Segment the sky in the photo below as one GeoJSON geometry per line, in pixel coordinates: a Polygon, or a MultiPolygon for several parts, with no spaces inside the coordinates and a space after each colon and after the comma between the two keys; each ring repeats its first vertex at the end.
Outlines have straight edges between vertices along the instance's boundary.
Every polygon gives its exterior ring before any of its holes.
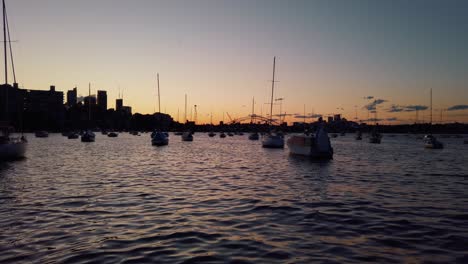
{"type": "MultiPolygon", "coordinates": [[[[255,113],[265,115],[269,112],[273,59],[276,55],[275,98],[284,98],[281,105],[274,105],[273,114],[285,113],[288,122],[301,121],[305,111],[305,116],[342,114],[348,119],[368,120],[373,118],[375,109],[382,123],[414,123],[417,116],[419,122],[429,120],[430,89],[433,91],[434,122],[448,122],[468,122],[468,1],[460,0],[435,1],[429,0],[352,0],[234,0],[230,1],[214,0],[79,0],[6,0],[14,57],[17,80],[22,88],[46,90],[52,85],[64,92],[77,86],[79,95],[87,95],[89,82],[93,93],[97,90],[107,90],[109,105],[113,108],[121,90],[125,105],[132,106],[133,111],[145,114],[158,111],[156,73],[160,74],[161,111],[170,114],[177,120],[184,120],[184,96],[188,98],[187,118],[194,117],[194,105],[197,105],[197,122],[209,122],[212,113],[214,123],[222,120],[224,112],[234,119],[247,116],[252,112],[252,98],[256,98],[255,113]]],[[[230,121],[225,113],[223,121],[230,121]]]]}

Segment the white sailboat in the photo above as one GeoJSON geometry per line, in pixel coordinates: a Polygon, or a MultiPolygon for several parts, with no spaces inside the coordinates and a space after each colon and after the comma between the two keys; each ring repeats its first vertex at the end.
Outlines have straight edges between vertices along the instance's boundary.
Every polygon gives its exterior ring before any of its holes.
{"type": "MultiPolygon", "coordinates": [[[[268,134],[263,137],[262,142],[262,147],[267,148],[284,148],[284,138],[283,136],[273,132],[274,131],[270,131],[268,134]]],[[[274,57],[273,64],[273,73],[272,86],[272,90],[270,106],[270,118],[269,123],[271,127],[273,119],[272,113],[273,109],[274,88],[275,80],[275,71],[276,57],[274,57]]]]}
{"type": "Polygon", "coordinates": [[[289,138],[287,142],[288,147],[291,154],[299,155],[308,156],[314,159],[333,159],[333,149],[331,146],[330,140],[326,131],[322,123],[315,135],[309,135],[305,134],[299,135],[294,135],[289,138]]]}
{"type": "MultiPolygon", "coordinates": [[[[432,149],[443,149],[443,143],[437,140],[435,136],[432,135],[432,133],[427,134],[429,135],[425,135],[424,140],[425,148],[432,149]]],[[[432,88],[430,91],[430,131],[432,127],[432,88]]]]}
{"type": "MultiPolygon", "coordinates": [[[[10,46],[10,52],[12,56],[11,48],[11,44],[9,36],[9,27],[8,27],[5,3],[5,0],[2,1],[3,15],[4,49],[4,54],[5,62],[4,60],[5,74],[5,85],[3,85],[5,90],[5,99],[5,113],[4,111],[6,121],[0,123],[0,160],[9,160],[18,159],[24,157],[25,155],[27,145],[27,141],[24,136],[20,137],[12,137],[10,133],[14,129],[9,125],[8,118],[8,112],[9,108],[8,99],[8,91],[11,87],[8,83],[8,74],[7,51],[7,42],[10,46]],[[7,36],[7,31],[8,33],[8,39],[7,36]]],[[[14,81],[16,85],[16,77],[14,81]]],[[[12,60],[14,58],[11,56],[12,60]]]]}
{"type": "MultiPolygon", "coordinates": [[[[158,130],[155,130],[151,135],[151,139],[152,145],[157,146],[161,146],[168,145],[169,141],[169,139],[168,134],[158,130]]],[[[160,96],[159,76],[159,72],[157,75],[158,95],[158,103],[159,113],[161,113],[160,96]]]]}
{"type": "Polygon", "coordinates": [[[91,98],[90,100],[91,95],[90,90],[91,85],[89,82],[89,90],[88,109],[88,128],[81,136],[81,141],[84,142],[95,142],[95,135],[93,131],[89,128],[91,120],[91,98]]]}

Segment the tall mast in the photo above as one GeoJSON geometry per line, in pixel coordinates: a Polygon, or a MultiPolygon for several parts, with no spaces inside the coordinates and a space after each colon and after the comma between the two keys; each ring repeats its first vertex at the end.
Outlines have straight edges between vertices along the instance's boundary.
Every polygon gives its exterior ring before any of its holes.
{"type": "Polygon", "coordinates": [[[160,97],[160,93],[159,80],[159,73],[157,73],[157,77],[158,93],[158,103],[159,113],[161,113],[160,97]]]}
{"type": "Polygon", "coordinates": [[[253,96],[252,105],[252,112],[251,119],[251,123],[253,123],[254,113],[254,109],[255,99],[253,96]]]}
{"type": "Polygon", "coordinates": [[[430,125],[432,125],[432,87],[430,90],[430,125]]]}
{"type": "Polygon", "coordinates": [[[275,65],[276,57],[274,57],[273,65],[273,69],[272,86],[271,102],[270,109],[270,124],[272,124],[273,118],[272,119],[273,102],[274,91],[275,75],[275,65]]]}
{"type": "Polygon", "coordinates": [[[89,82],[89,89],[88,104],[88,118],[90,124],[91,118],[91,95],[90,90],[91,85],[89,82]]]}
{"type": "Polygon", "coordinates": [[[184,119],[184,123],[188,122],[187,121],[187,94],[185,94],[185,106],[184,119]]]}
{"type": "Polygon", "coordinates": [[[3,26],[4,44],[4,57],[5,75],[5,84],[8,84],[8,79],[7,60],[7,46],[6,27],[6,11],[5,2],[6,1],[2,0],[3,12],[3,26]]]}

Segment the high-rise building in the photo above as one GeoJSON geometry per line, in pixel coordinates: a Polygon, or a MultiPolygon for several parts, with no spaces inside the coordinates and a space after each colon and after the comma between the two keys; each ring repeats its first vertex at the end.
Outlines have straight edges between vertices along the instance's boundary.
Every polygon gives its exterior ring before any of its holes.
{"type": "Polygon", "coordinates": [[[92,105],[96,105],[96,101],[97,101],[95,96],[93,95],[89,96],[84,97],[84,105],[86,106],[90,104],[92,105]]]}
{"type": "Polygon", "coordinates": [[[106,91],[97,90],[97,104],[101,109],[106,110],[107,110],[107,95],[106,91]]]}
{"type": "Polygon", "coordinates": [[[77,104],[77,89],[76,87],[71,90],[67,91],[67,102],[68,106],[72,106],[77,104]]]}
{"type": "Polygon", "coordinates": [[[116,99],[116,111],[121,111],[123,107],[123,99],[116,99]]]}

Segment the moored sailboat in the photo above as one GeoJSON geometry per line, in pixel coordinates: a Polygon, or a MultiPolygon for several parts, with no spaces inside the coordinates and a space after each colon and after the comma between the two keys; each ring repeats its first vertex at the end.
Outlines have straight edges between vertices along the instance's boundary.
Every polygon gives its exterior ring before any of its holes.
{"type": "MultiPolygon", "coordinates": [[[[25,156],[27,144],[27,140],[24,136],[18,137],[12,137],[11,133],[14,129],[9,124],[8,118],[9,120],[8,112],[9,108],[8,97],[9,97],[8,92],[12,87],[8,83],[7,42],[10,46],[11,59],[13,60],[12,52],[11,47],[11,41],[9,37],[9,28],[7,25],[7,17],[6,13],[5,0],[2,1],[3,15],[4,51],[5,83],[2,88],[5,96],[4,115],[4,121],[0,123],[0,160],[12,160],[22,158],[25,156]],[[8,37],[6,36],[8,31],[8,37]]],[[[14,75],[14,87],[17,87],[16,78],[14,75]]],[[[13,72],[14,74],[14,67],[13,72]]]]}
{"type": "Polygon", "coordinates": [[[331,147],[330,140],[326,131],[323,125],[321,125],[315,135],[309,135],[305,134],[299,135],[293,135],[288,139],[287,144],[291,154],[308,156],[314,159],[333,159],[333,148],[331,147]]]}
{"type": "MultiPolygon", "coordinates": [[[[262,147],[267,148],[284,148],[284,138],[283,136],[273,132],[274,131],[270,131],[268,134],[263,137],[262,142],[262,147]]],[[[273,108],[274,89],[275,79],[275,73],[276,57],[274,57],[273,64],[273,70],[272,89],[270,107],[270,117],[269,124],[271,127],[273,120],[273,114],[272,116],[273,108]]]]}
{"type": "MultiPolygon", "coordinates": [[[[444,146],[442,142],[438,141],[436,137],[432,135],[432,133],[427,134],[429,135],[425,135],[424,140],[424,144],[425,148],[432,149],[443,149],[444,146]]],[[[430,118],[429,129],[432,130],[432,88],[430,91],[430,118]]]]}

